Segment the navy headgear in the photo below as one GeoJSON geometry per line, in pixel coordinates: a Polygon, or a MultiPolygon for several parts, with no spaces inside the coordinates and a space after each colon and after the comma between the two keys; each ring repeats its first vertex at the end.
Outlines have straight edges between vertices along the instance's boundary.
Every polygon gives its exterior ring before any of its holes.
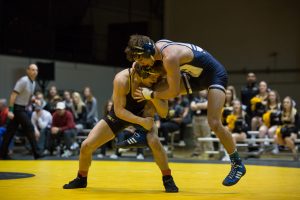
{"type": "Polygon", "coordinates": [[[155,52],[155,46],[152,41],[148,41],[150,42],[143,44],[143,46],[141,47],[137,46],[133,46],[133,52],[134,50],[133,54],[137,56],[140,55],[148,58],[149,57],[154,56],[155,52]]]}

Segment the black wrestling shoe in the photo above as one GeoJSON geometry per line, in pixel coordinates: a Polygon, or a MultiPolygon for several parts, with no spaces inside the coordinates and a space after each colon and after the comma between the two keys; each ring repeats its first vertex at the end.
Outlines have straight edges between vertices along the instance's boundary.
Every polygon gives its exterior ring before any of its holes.
{"type": "Polygon", "coordinates": [[[179,190],[174,181],[172,176],[170,175],[166,175],[168,176],[163,176],[163,182],[165,189],[166,192],[169,193],[177,193],[179,190]]]}
{"type": "Polygon", "coordinates": [[[126,140],[116,143],[116,148],[125,148],[123,149],[130,148],[140,148],[147,147],[147,133],[143,132],[137,133],[139,132],[134,132],[133,136],[129,138],[126,140]]]}
{"type": "Polygon", "coordinates": [[[63,189],[71,189],[82,188],[86,188],[87,186],[87,177],[78,177],[63,186],[63,189]]]}

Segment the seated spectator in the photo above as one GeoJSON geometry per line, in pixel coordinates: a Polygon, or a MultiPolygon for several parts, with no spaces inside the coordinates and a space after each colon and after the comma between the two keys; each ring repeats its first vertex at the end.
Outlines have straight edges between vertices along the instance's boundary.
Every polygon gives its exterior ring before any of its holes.
{"type": "Polygon", "coordinates": [[[192,101],[191,100],[191,105],[190,107],[193,113],[192,126],[193,124],[193,131],[195,147],[191,156],[192,157],[196,157],[200,156],[203,152],[208,151],[212,151],[213,147],[212,142],[201,142],[197,141],[198,137],[210,137],[211,135],[211,130],[207,120],[207,90],[202,90],[204,91],[200,91],[198,96],[194,97],[192,101]]]}
{"type": "Polygon", "coordinates": [[[221,121],[222,119],[222,123],[225,127],[227,124],[226,119],[228,115],[232,113],[233,110],[232,103],[234,99],[234,95],[232,91],[233,90],[226,89],[225,93],[226,97],[225,95],[225,101],[222,113],[221,121]]]}
{"type": "Polygon", "coordinates": [[[82,100],[81,96],[78,92],[74,92],[72,93],[72,97],[74,112],[74,118],[76,126],[76,128],[78,131],[82,131],[86,126],[87,116],[87,112],[86,107],[83,101],[82,100]]]}
{"type": "MultiPolygon", "coordinates": [[[[2,139],[4,135],[6,132],[9,118],[8,117],[9,112],[9,108],[8,108],[6,99],[0,99],[0,146],[2,143],[2,139]]],[[[8,154],[11,155],[12,155],[13,151],[13,142],[12,140],[9,146],[9,150],[8,154]]]]}
{"type": "Polygon", "coordinates": [[[177,104],[181,105],[182,106],[184,110],[183,111],[182,118],[183,118],[181,123],[180,124],[180,130],[179,141],[178,146],[183,147],[187,146],[184,140],[185,133],[187,126],[187,125],[191,123],[191,115],[190,110],[189,99],[185,96],[179,96],[177,100],[177,104]]]}
{"type": "Polygon", "coordinates": [[[51,130],[52,137],[60,142],[61,137],[62,138],[66,147],[66,149],[64,152],[61,156],[64,157],[68,157],[72,155],[71,147],[75,140],[76,134],[77,134],[75,126],[75,124],[73,116],[71,112],[65,109],[66,108],[64,102],[58,102],[56,108],[56,110],[53,115],[53,120],[51,130]]]}
{"type": "Polygon", "coordinates": [[[98,118],[98,111],[97,100],[93,95],[90,87],[85,87],[84,89],[84,93],[85,103],[87,110],[87,128],[93,128],[96,123],[97,123],[99,119],[98,118]]]}
{"type": "MultiPolygon", "coordinates": [[[[280,116],[281,112],[280,99],[278,94],[276,90],[271,90],[268,95],[267,102],[267,111],[263,114],[262,118],[263,122],[259,129],[259,138],[274,138],[274,137],[277,127],[280,123],[280,116]]],[[[264,142],[260,142],[260,152],[264,152],[264,142]]],[[[278,151],[278,147],[276,144],[274,147],[275,153],[278,151]]]]}
{"type": "Polygon", "coordinates": [[[49,154],[49,147],[46,145],[50,144],[46,141],[49,139],[50,134],[50,130],[52,122],[52,116],[50,112],[43,109],[42,106],[42,102],[39,100],[35,100],[35,107],[34,105],[35,110],[32,115],[31,120],[32,123],[34,127],[35,136],[37,141],[38,150],[41,152],[44,152],[45,155],[49,154]]]}
{"type": "Polygon", "coordinates": [[[162,141],[163,146],[167,152],[168,150],[168,137],[169,133],[179,130],[180,130],[180,125],[183,119],[184,108],[179,104],[178,104],[176,99],[170,99],[169,102],[169,113],[167,118],[165,119],[156,120],[156,123],[158,127],[158,132],[164,137],[164,141],[162,141]]]}
{"type": "Polygon", "coordinates": [[[56,103],[60,101],[62,101],[62,99],[59,95],[57,91],[57,90],[56,86],[51,86],[48,92],[47,103],[47,105],[43,108],[46,110],[48,110],[52,115],[55,112],[56,108],[56,103]]]}
{"type": "Polygon", "coordinates": [[[47,104],[46,99],[45,101],[44,96],[42,92],[38,91],[35,93],[35,98],[36,100],[40,100],[41,102],[42,109],[43,107],[44,109],[47,104]]]}
{"type": "Polygon", "coordinates": [[[232,100],[233,100],[237,99],[236,90],[234,86],[232,85],[228,85],[227,88],[227,90],[230,90],[232,94],[232,100]]]}
{"type": "Polygon", "coordinates": [[[293,101],[291,97],[287,96],[288,97],[285,97],[282,103],[281,121],[281,125],[277,127],[276,132],[275,140],[278,145],[282,145],[286,146],[292,151],[294,160],[297,161],[298,159],[298,152],[297,148],[295,144],[295,140],[297,139],[297,135],[299,128],[299,116],[297,110],[293,105],[293,101]]]}
{"type": "MultiPolygon", "coordinates": [[[[103,117],[107,116],[107,114],[111,111],[113,104],[113,102],[110,98],[105,104],[103,108],[103,117]]],[[[112,142],[110,141],[107,143],[103,144],[100,148],[100,153],[96,156],[99,158],[104,158],[106,155],[106,151],[108,143],[112,142]]]]}
{"type": "Polygon", "coordinates": [[[66,110],[69,110],[73,115],[74,117],[75,115],[75,110],[73,105],[73,101],[70,91],[66,90],[65,90],[63,94],[63,99],[66,106],[66,110]]]}
{"type": "MultiPolygon", "coordinates": [[[[238,100],[234,100],[233,103],[233,112],[226,118],[227,124],[226,129],[227,127],[232,134],[233,140],[235,143],[239,142],[243,142],[246,140],[247,136],[247,134],[248,126],[246,122],[247,120],[247,116],[246,112],[242,110],[242,105],[240,101],[238,100]]],[[[225,157],[221,160],[225,161],[229,161],[230,159],[228,154],[226,153],[225,157]]]]}
{"type": "Polygon", "coordinates": [[[251,130],[254,131],[258,130],[258,129],[262,124],[262,116],[266,111],[267,105],[268,91],[268,87],[266,82],[265,81],[261,81],[259,84],[259,92],[256,96],[251,99],[251,112],[252,110],[251,118],[252,116],[251,123],[251,130]]]}

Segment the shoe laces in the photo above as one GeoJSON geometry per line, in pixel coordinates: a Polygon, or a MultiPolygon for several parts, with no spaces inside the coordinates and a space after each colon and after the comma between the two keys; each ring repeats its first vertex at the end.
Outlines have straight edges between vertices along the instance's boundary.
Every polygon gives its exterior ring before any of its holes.
{"type": "Polygon", "coordinates": [[[233,178],[236,174],[238,170],[239,166],[238,164],[232,163],[231,168],[231,170],[228,176],[230,179],[234,179],[233,178]]]}
{"type": "Polygon", "coordinates": [[[78,180],[80,180],[80,177],[76,177],[76,178],[69,182],[69,184],[72,184],[78,180]]]}

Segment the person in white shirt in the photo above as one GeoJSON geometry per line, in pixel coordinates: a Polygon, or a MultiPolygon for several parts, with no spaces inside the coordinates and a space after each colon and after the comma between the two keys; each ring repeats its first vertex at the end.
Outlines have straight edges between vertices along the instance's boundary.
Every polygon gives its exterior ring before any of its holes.
{"type": "Polygon", "coordinates": [[[48,148],[48,143],[47,141],[49,137],[47,136],[50,134],[50,130],[52,122],[52,116],[50,112],[42,108],[42,103],[40,100],[36,100],[35,103],[35,109],[33,113],[32,114],[31,121],[34,127],[34,131],[36,140],[37,141],[38,149],[42,152],[48,148]]]}

